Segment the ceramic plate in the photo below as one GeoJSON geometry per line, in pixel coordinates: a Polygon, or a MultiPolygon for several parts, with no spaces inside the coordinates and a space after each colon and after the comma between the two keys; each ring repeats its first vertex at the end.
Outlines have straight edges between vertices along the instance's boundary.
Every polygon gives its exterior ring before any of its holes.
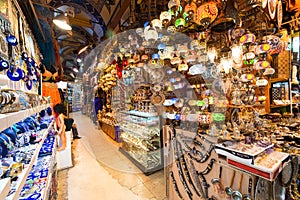
{"type": "Polygon", "coordinates": [[[267,4],[268,4],[268,0],[262,0],[262,8],[266,8],[267,4]]]}
{"type": "Polygon", "coordinates": [[[278,2],[278,0],[268,0],[268,8],[269,14],[272,20],[273,18],[274,20],[276,13],[276,6],[278,2]]]}
{"type": "Polygon", "coordinates": [[[151,96],[151,103],[155,105],[162,105],[164,103],[165,99],[165,97],[163,93],[159,92],[154,94],[151,96]]]}
{"type": "Polygon", "coordinates": [[[255,194],[255,200],[271,200],[272,194],[271,196],[272,185],[271,187],[271,182],[266,180],[262,178],[259,178],[256,185],[255,194]]]}
{"type": "Polygon", "coordinates": [[[278,1],[277,8],[277,19],[278,29],[280,29],[282,22],[283,15],[282,17],[283,14],[282,7],[282,2],[280,1],[278,1]]]}

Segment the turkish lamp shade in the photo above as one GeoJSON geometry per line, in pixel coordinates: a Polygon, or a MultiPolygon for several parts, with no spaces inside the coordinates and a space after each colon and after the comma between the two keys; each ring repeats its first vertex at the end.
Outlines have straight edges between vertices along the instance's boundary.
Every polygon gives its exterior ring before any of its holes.
{"type": "Polygon", "coordinates": [[[70,26],[68,17],[62,14],[55,16],[53,20],[53,23],[60,28],[64,30],[68,30],[68,31],[72,30],[72,27],[70,26]]]}

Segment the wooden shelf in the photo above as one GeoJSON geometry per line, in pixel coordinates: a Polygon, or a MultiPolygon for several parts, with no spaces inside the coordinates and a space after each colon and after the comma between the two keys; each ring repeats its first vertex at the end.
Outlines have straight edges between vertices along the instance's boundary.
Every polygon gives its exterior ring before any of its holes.
{"type": "Polygon", "coordinates": [[[1,179],[0,182],[0,199],[5,199],[8,194],[10,190],[10,186],[11,182],[10,183],[10,178],[4,178],[6,179],[1,179]]]}

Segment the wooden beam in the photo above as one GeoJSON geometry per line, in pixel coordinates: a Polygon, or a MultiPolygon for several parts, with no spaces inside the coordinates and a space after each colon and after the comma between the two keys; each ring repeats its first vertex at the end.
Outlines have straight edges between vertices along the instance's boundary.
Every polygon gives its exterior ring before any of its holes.
{"type": "Polygon", "coordinates": [[[116,29],[115,28],[119,23],[122,16],[126,10],[130,5],[130,1],[127,0],[123,1],[125,0],[120,0],[120,1],[111,17],[110,18],[109,23],[108,21],[107,27],[112,30],[116,29]],[[119,7],[120,5],[120,9],[119,7]]]}

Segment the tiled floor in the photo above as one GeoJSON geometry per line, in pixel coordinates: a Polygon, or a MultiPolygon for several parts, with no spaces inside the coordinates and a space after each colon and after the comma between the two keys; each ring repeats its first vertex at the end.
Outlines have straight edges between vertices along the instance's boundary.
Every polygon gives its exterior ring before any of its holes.
{"type": "Polygon", "coordinates": [[[78,128],[79,134],[82,138],[79,140],[74,140],[72,147],[73,149],[74,167],[64,170],[59,171],[58,182],[58,199],[61,200],[65,199],[76,200],[88,199],[91,200],[142,200],[146,199],[155,200],[163,200],[167,199],[165,193],[165,186],[163,174],[163,170],[160,171],[148,176],[146,176],[118,150],[119,144],[115,142],[98,129],[87,116],[81,115],[79,112],[72,115],[78,128]]]}

